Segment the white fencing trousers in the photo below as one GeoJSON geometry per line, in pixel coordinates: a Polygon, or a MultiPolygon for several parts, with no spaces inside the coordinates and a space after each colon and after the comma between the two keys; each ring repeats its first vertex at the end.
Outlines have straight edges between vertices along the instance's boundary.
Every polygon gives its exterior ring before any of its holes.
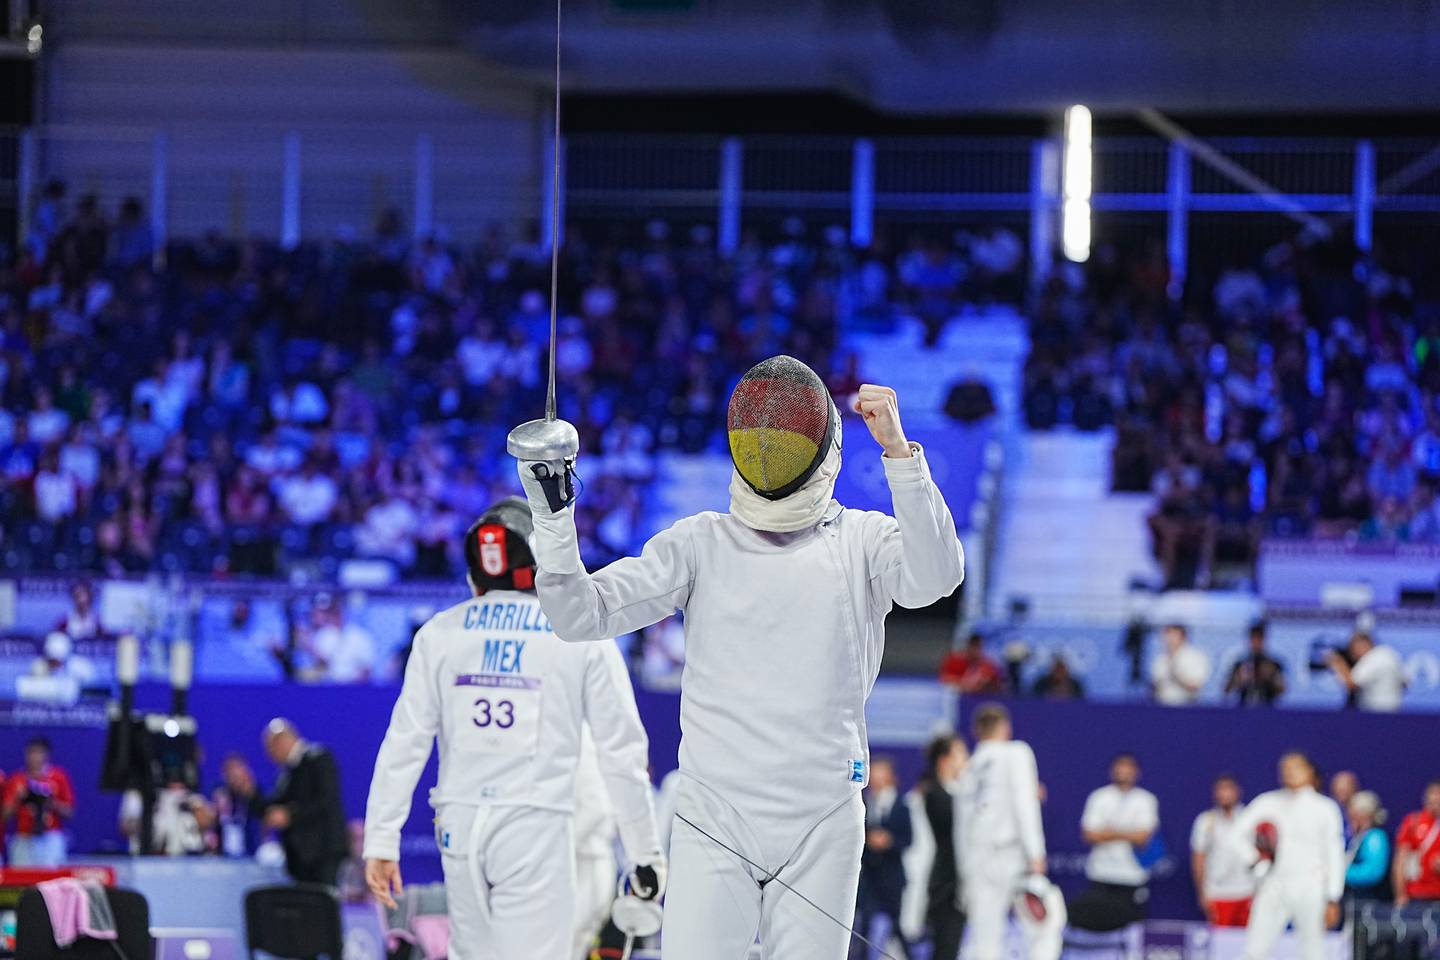
{"type": "Polygon", "coordinates": [[[1253,900],[1245,937],[1244,960],[1269,960],[1278,939],[1289,923],[1293,923],[1301,960],[1323,960],[1325,927],[1326,895],[1322,877],[1284,878],[1271,875],[1263,880],[1253,900]]]}
{"type": "MultiPolygon", "coordinates": [[[[1015,906],[1015,897],[1030,868],[1019,845],[966,857],[962,889],[965,893],[966,939],[962,955],[967,960],[1005,960],[1005,937],[1009,931],[1009,918],[1015,906]]],[[[1020,923],[1020,930],[1025,939],[1025,955],[1031,960],[1056,960],[1061,951],[1057,933],[1065,925],[1062,919],[1058,924],[1020,923]]],[[[1056,898],[1061,901],[1053,905],[1058,915],[1064,912],[1064,898],[1056,898]]]]}
{"type": "Polygon", "coordinates": [[[677,792],[677,816],[671,830],[670,879],[665,901],[661,943],[662,960],[745,960],[758,932],[763,960],[845,960],[850,944],[864,834],[864,806],[858,791],[813,823],[749,824],[731,806],[687,779],[677,792]],[[774,880],[762,884],[767,874],[750,866],[678,818],[686,818],[814,901],[835,919],[831,919],[774,880]],[[767,856],[759,837],[793,836],[786,852],[767,856]]]}
{"type": "Polygon", "coordinates": [[[438,809],[436,819],[450,923],[449,960],[569,960],[574,933],[575,860],[570,813],[519,806],[473,806],[452,803],[438,809]]]}
{"type": "Polygon", "coordinates": [[[618,866],[613,853],[602,856],[581,855],[576,857],[575,913],[574,943],[570,954],[572,958],[586,957],[594,940],[609,918],[617,892],[618,866]]]}

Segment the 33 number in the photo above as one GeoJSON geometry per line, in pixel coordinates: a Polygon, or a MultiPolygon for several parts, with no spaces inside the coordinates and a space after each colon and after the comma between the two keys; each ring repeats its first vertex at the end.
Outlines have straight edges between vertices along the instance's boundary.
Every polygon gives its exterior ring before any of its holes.
{"type": "Polygon", "coordinates": [[[475,726],[485,728],[493,725],[500,729],[508,729],[514,725],[514,704],[509,700],[501,700],[494,703],[493,708],[490,700],[486,698],[476,699],[474,706],[479,714],[471,719],[475,726]]]}

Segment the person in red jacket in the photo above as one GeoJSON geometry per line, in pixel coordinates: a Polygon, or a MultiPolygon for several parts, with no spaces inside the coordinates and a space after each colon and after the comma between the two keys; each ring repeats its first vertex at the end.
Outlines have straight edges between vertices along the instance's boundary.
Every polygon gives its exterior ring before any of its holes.
{"type": "Polygon", "coordinates": [[[63,825],[74,813],[74,793],[68,774],[50,761],[50,744],[38,736],[26,744],[24,769],[15,772],[5,782],[0,814],[6,824],[15,823],[8,844],[10,866],[54,867],[62,865],[68,856],[63,825]]]}
{"type": "Polygon", "coordinates": [[[1402,906],[1413,900],[1440,901],[1440,780],[1433,780],[1426,786],[1421,810],[1410,813],[1404,818],[1396,835],[1396,854],[1393,861],[1393,879],[1396,906],[1402,906]]]}

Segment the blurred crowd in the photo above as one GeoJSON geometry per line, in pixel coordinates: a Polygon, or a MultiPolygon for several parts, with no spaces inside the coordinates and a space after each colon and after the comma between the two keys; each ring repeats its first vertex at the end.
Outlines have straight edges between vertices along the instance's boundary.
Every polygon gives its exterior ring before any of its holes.
{"type": "Polygon", "coordinates": [[[1222,272],[1211,290],[1192,294],[1183,306],[1171,300],[1163,253],[1126,258],[1102,246],[1084,272],[1058,272],[1035,297],[1032,310],[1033,349],[1025,371],[1026,414],[1031,427],[1043,429],[1065,421],[1087,431],[1114,424],[1113,483],[1118,491],[1153,491],[1157,503],[1148,523],[1168,587],[1190,587],[1248,578],[1260,537],[1357,536],[1371,541],[1440,543],[1440,403],[1440,314],[1416,302],[1410,281],[1345,244],[1294,242],[1278,245],[1258,263],[1238,262],[1222,272]]]}
{"type": "MultiPolygon", "coordinates": [[[[147,571],[272,575],[307,567],[327,579],[346,558],[381,559],[409,578],[449,577],[459,569],[458,535],[482,508],[514,484],[503,444],[508,428],[541,413],[549,332],[548,251],[536,238],[493,229],[479,244],[462,248],[435,236],[413,242],[395,213],[382,215],[371,236],[283,249],[265,240],[232,241],[215,234],[157,249],[144,208],[132,197],[113,216],[91,195],[72,203],[64,184],[55,181],[38,204],[28,245],[0,269],[0,568],[82,570],[109,576],[147,571]]],[[[560,261],[559,414],[579,426],[585,455],[578,522],[586,559],[600,564],[635,547],[659,450],[696,452],[722,444],[724,407],[733,380],[756,360],[784,351],[807,362],[843,393],[858,386],[858,362],[833,363],[838,316],[886,320],[899,308],[922,317],[935,337],[965,296],[1019,296],[1023,251],[1010,231],[854,251],[840,228],[814,233],[792,218],[766,243],[750,232],[733,257],[719,258],[708,226],[679,237],[658,221],[623,242],[570,227],[560,261]]]]}
{"type": "MultiPolygon", "coordinates": [[[[1225,671],[1217,677],[1212,655],[1193,641],[1189,626],[1173,621],[1158,629],[1158,646],[1150,643],[1151,627],[1138,621],[1128,627],[1120,648],[1129,660],[1129,686],[1145,689],[1156,704],[1166,706],[1191,706],[1204,702],[1215,681],[1214,698],[1241,707],[1274,707],[1288,691],[1287,665],[1268,645],[1268,624],[1260,619],[1249,625],[1242,654],[1219,666],[1225,671]]],[[[1062,650],[1055,650],[1041,660],[1022,638],[1000,643],[997,657],[987,650],[987,635],[975,630],[939,661],[938,680],[962,695],[1007,695],[1052,700],[1077,700],[1086,698],[1085,681],[1062,650]]],[[[1342,692],[1342,707],[1389,714],[1402,710],[1409,681],[1401,652],[1376,638],[1374,617],[1363,613],[1357,617],[1354,630],[1344,643],[1312,642],[1307,663],[1293,665],[1315,674],[1332,674],[1342,692]]]]}

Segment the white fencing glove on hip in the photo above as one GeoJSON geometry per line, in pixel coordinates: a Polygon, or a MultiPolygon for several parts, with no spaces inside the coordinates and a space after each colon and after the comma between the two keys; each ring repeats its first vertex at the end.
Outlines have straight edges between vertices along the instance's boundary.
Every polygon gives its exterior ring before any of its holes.
{"type": "Polygon", "coordinates": [[[582,571],[572,505],[575,499],[570,466],[566,461],[539,461],[517,460],[517,468],[522,487],[530,506],[534,529],[530,546],[539,571],[557,574],[574,574],[582,571]]]}

